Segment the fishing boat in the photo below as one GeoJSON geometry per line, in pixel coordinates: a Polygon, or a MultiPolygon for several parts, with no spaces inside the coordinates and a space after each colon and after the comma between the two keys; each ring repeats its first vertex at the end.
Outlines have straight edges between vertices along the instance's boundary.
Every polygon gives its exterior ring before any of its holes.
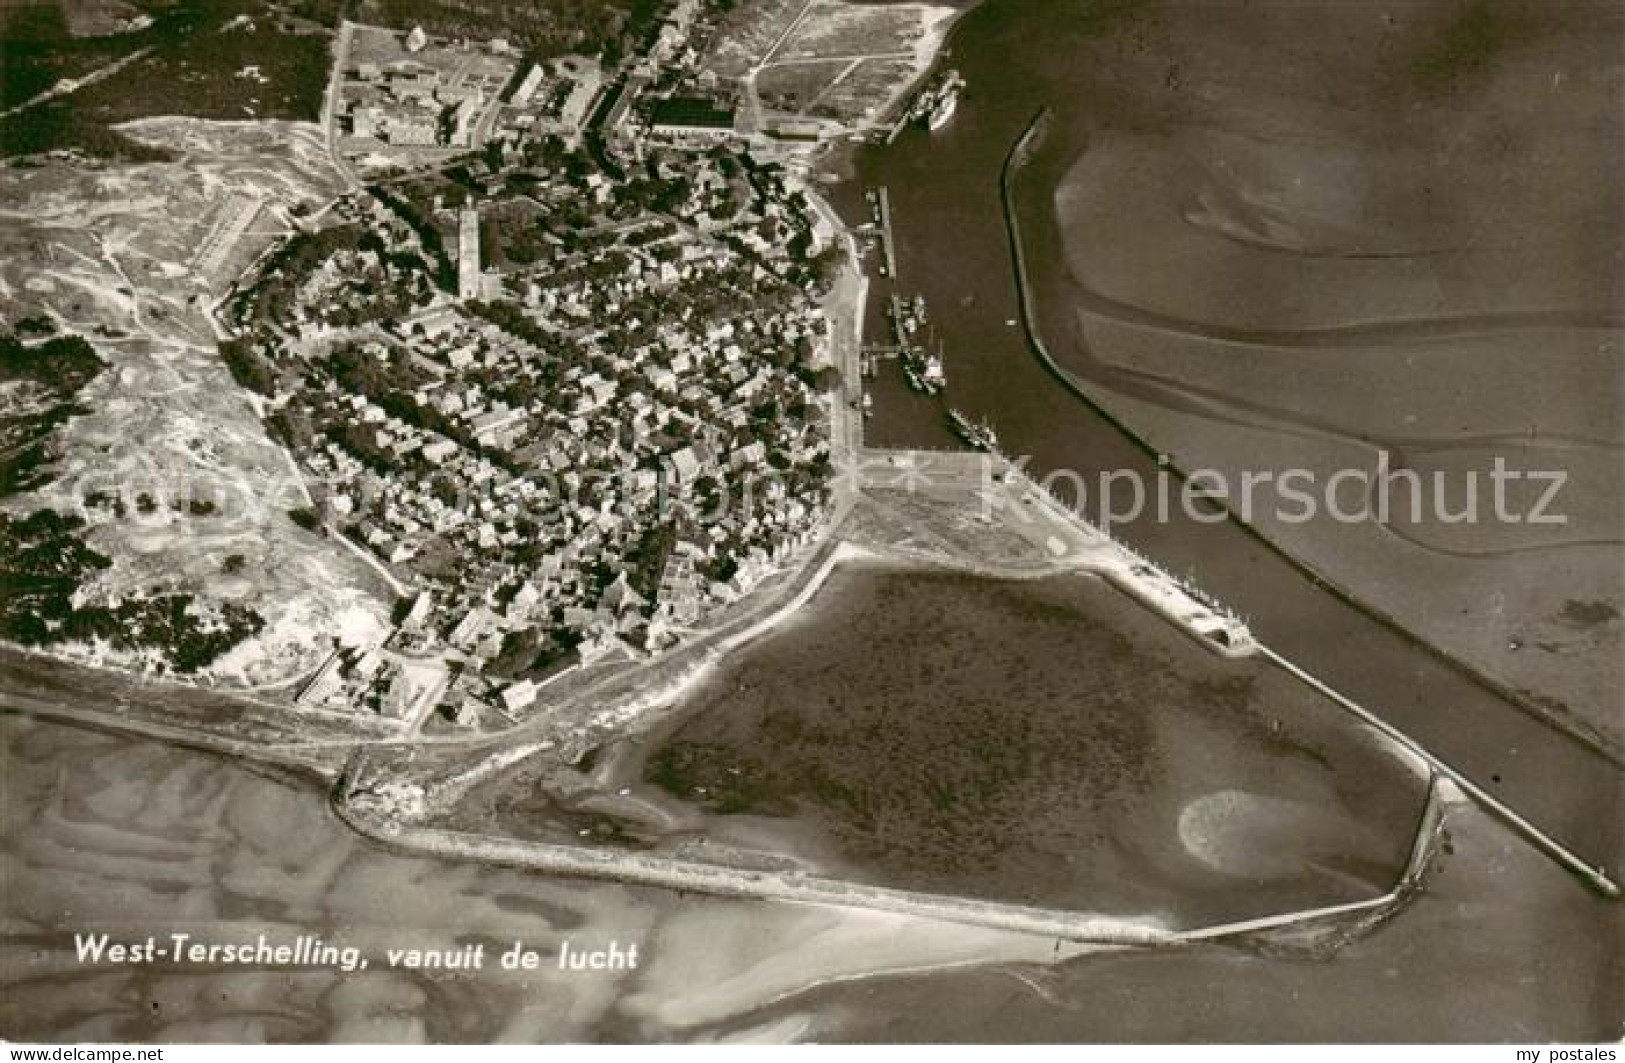
{"type": "Polygon", "coordinates": [[[900,348],[899,358],[905,379],[912,390],[931,396],[940,395],[946,383],[942,360],[939,354],[934,332],[930,342],[925,348],[907,343],[900,348]]]}
{"type": "Polygon", "coordinates": [[[953,117],[957,109],[960,91],[965,82],[957,70],[949,70],[920,94],[913,107],[912,116],[934,132],[946,125],[953,117]]]}
{"type": "Polygon", "coordinates": [[[941,392],[945,383],[940,358],[917,346],[907,346],[901,350],[899,358],[906,382],[913,391],[934,396],[941,392]]]}
{"type": "Polygon", "coordinates": [[[939,353],[931,352],[925,359],[921,374],[928,394],[936,394],[943,390],[946,384],[945,373],[942,359],[939,353]]]}
{"type": "Polygon", "coordinates": [[[974,448],[988,452],[996,452],[998,445],[998,438],[992,427],[985,422],[973,422],[958,410],[949,409],[947,416],[950,426],[957,435],[974,448]]]}
{"type": "Polygon", "coordinates": [[[913,359],[905,357],[901,360],[905,380],[912,391],[923,394],[928,393],[927,387],[920,365],[913,359]]]}
{"type": "Polygon", "coordinates": [[[911,337],[918,331],[921,322],[910,303],[900,297],[893,295],[890,301],[890,313],[894,330],[899,346],[906,347],[911,337]]]}

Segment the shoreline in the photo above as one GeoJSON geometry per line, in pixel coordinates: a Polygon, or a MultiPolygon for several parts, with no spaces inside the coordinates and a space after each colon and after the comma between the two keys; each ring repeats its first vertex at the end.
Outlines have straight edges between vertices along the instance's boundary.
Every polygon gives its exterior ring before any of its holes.
{"type": "Polygon", "coordinates": [[[1158,923],[1096,913],[1009,903],[855,883],[816,875],[739,869],[677,857],[512,839],[469,832],[406,826],[378,819],[347,801],[342,780],[329,804],[340,820],[364,837],[384,847],[422,855],[523,868],[556,875],[825,907],[871,910],[1048,937],[1086,945],[1144,948],[1187,946],[1294,928],[1312,930],[1326,921],[1359,915],[1362,930],[1378,925],[1401,909],[1415,892],[1439,851],[1448,793],[1443,795],[1436,775],[1430,781],[1406,862],[1391,888],[1374,897],[1198,927],[1168,928],[1158,923]]]}
{"type": "Polygon", "coordinates": [[[972,0],[963,6],[930,2],[921,5],[926,11],[935,13],[919,40],[914,44],[913,74],[892,96],[876,109],[872,121],[874,128],[892,130],[908,112],[906,105],[899,113],[899,106],[908,103],[926,82],[947,49],[948,41],[960,20],[984,1],[972,0]]]}
{"type": "MultiPolygon", "coordinates": [[[[173,674],[159,674],[141,667],[138,661],[122,661],[102,654],[97,647],[73,642],[40,648],[0,640],[0,650],[40,659],[50,664],[83,669],[144,686],[161,685],[180,691],[215,693],[227,699],[249,701],[268,708],[298,709],[292,702],[271,701],[255,695],[284,686],[298,685],[313,671],[325,655],[321,653],[268,681],[246,682],[239,676],[202,674],[195,678],[173,674]]],[[[379,28],[344,20],[334,33],[335,59],[319,117],[314,120],[282,119],[202,119],[181,115],[149,115],[119,124],[134,133],[197,124],[234,127],[285,128],[324,138],[330,170],[341,185],[354,180],[332,149],[330,111],[342,58],[354,28],[379,28]]],[[[842,371],[844,391],[849,354],[852,373],[856,378],[868,284],[857,242],[837,211],[809,180],[800,187],[813,210],[831,225],[835,240],[844,243],[847,260],[843,272],[857,286],[848,309],[852,313],[856,332],[851,352],[843,352],[832,321],[830,361],[842,371]]],[[[976,4],[961,10],[944,5],[925,4],[942,12],[916,45],[919,72],[881,110],[888,110],[907,97],[937,60],[954,23],[976,4]]],[[[332,537],[374,571],[398,596],[409,597],[412,589],[403,585],[376,559],[343,536],[332,537]]],[[[838,455],[837,440],[845,442],[842,394],[840,389],[831,395],[831,452],[838,455]]],[[[842,520],[845,513],[836,499],[819,539],[824,540],[842,520]]],[[[857,420],[856,439],[849,441],[852,461],[861,445],[861,415],[857,420]]],[[[204,729],[203,736],[229,743],[236,741],[227,735],[215,736],[204,729]]],[[[291,454],[279,447],[295,474],[298,467],[291,454]]],[[[639,665],[656,665],[667,655],[663,652],[639,665]]],[[[712,633],[702,628],[691,641],[703,641],[712,633]]],[[[84,718],[97,721],[105,717],[91,710],[84,718]]],[[[122,718],[107,716],[107,725],[117,726],[122,718]]],[[[357,716],[356,724],[368,727],[370,719],[357,716]]],[[[302,474],[294,480],[308,495],[302,474]]],[[[212,312],[205,315],[212,327],[218,325],[212,312]]]]}
{"type": "MultiPolygon", "coordinates": [[[[745,625],[732,631],[727,622],[678,648],[678,653],[656,657],[609,679],[608,683],[636,684],[638,675],[652,668],[681,665],[681,652],[701,655],[668,682],[615,701],[597,714],[600,723],[619,728],[677,701],[704,679],[725,653],[738,649],[798,610],[814,597],[838,562],[876,554],[843,538],[843,519],[847,511],[838,507],[817,546],[811,548],[801,571],[795,573],[787,586],[773,589],[781,595],[796,587],[789,599],[768,600],[761,606],[768,611],[759,615],[749,610],[733,622],[745,625]]],[[[861,340],[862,319],[858,316],[869,287],[850,229],[843,224],[836,230],[846,249],[845,277],[857,286],[847,303],[837,302],[837,316],[842,309],[854,313],[854,347],[848,348],[839,341],[840,321],[832,320],[831,361],[848,368],[861,340]]],[[[1114,566],[1094,564],[1087,567],[1189,634],[1189,628],[1154,595],[1138,593],[1141,589],[1114,566]]],[[[532,736],[546,721],[482,735],[456,736],[468,744],[505,744],[532,736]]],[[[1125,549],[1061,506],[1059,510],[1046,499],[1051,518],[1118,551],[1125,549]]],[[[585,848],[573,857],[561,857],[548,866],[566,870],[601,866],[602,854],[585,848]]],[[[255,750],[236,740],[222,737],[215,750],[250,756],[271,750],[255,750]]],[[[842,423],[845,406],[839,391],[832,396],[832,444],[842,423]]],[[[817,191],[808,190],[812,207],[836,221],[840,217],[817,191]]],[[[183,730],[159,727],[143,732],[148,736],[184,741],[183,730]]],[[[115,718],[104,721],[106,726],[143,731],[141,722],[115,718]]],[[[521,851],[504,848],[525,843],[492,838],[486,841],[506,852],[521,851]]],[[[1038,565],[1036,575],[1073,567],[1050,562],[1038,565]]],[[[1018,479],[1024,489],[1042,496],[1043,492],[1024,475],[1018,479]]],[[[860,441],[846,459],[855,463],[864,452],[860,441]]],[[[493,768],[480,764],[466,779],[485,774],[493,768]]],[[[368,741],[358,739],[351,748],[363,754],[368,741]]],[[[440,848],[445,838],[432,842],[432,851],[450,851],[440,848]]],[[[452,845],[458,856],[478,856],[452,845]]],[[[199,743],[210,749],[213,735],[199,743]]],[[[394,826],[385,832],[416,830],[394,826]]],[[[495,771],[505,766],[497,757],[495,771]]],[[[93,712],[82,719],[98,720],[93,712]]]]}

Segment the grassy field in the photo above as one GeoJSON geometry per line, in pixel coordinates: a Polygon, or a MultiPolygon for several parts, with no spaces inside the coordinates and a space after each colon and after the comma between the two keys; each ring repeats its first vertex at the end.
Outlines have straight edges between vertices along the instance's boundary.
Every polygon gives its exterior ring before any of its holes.
{"type": "Polygon", "coordinates": [[[851,65],[849,61],[837,60],[808,62],[769,67],[761,72],[757,79],[757,88],[764,105],[775,110],[802,112],[851,65]]]}
{"type": "Polygon", "coordinates": [[[756,0],[756,2],[737,4],[723,21],[708,50],[705,65],[721,78],[738,78],[764,58],[777,40],[792,26],[804,7],[804,0],[756,0]]]}
{"type": "Polygon", "coordinates": [[[886,54],[910,52],[924,33],[918,7],[897,5],[860,5],[841,2],[821,2],[810,5],[806,15],[773,56],[777,60],[886,54]]]}
{"type": "Polygon", "coordinates": [[[828,90],[812,109],[813,114],[849,121],[877,116],[880,108],[896,91],[898,86],[906,84],[917,74],[918,64],[908,59],[868,59],[828,90]]]}
{"type": "Polygon", "coordinates": [[[76,38],[60,4],[40,2],[11,4],[0,10],[0,37],[5,47],[5,70],[0,82],[0,109],[9,109],[43,92],[60,78],[81,76],[133,49],[126,41],[106,37],[76,38]]]}

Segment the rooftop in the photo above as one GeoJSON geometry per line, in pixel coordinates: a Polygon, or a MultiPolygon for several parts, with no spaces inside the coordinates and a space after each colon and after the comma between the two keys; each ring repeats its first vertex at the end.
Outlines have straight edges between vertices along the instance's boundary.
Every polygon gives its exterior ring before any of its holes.
{"type": "Polygon", "coordinates": [[[734,112],[717,107],[714,102],[704,98],[688,97],[672,97],[655,101],[651,109],[651,123],[657,127],[673,127],[719,129],[732,129],[734,124],[734,112]]]}

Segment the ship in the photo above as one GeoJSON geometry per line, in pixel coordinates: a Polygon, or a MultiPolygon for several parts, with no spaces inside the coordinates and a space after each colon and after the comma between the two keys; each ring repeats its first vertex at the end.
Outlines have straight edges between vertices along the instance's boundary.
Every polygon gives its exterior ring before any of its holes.
{"type": "Polygon", "coordinates": [[[973,422],[958,410],[950,409],[947,415],[949,425],[957,435],[974,448],[988,452],[996,452],[998,447],[998,438],[992,427],[984,422],[973,422]]]}
{"type": "Polygon", "coordinates": [[[940,354],[933,352],[926,356],[921,374],[928,394],[937,394],[945,387],[946,383],[944,367],[940,354]]]}
{"type": "Polygon", "coordinates": [[[933,132],[945,126],[953,117],[957,109],[960,91],[964,84],[963,79],[956,70],[950,70],[922,94],[916,105],[915,115],[933,132]]]}
{"type": "Polygon", "coordinates": [[[941,393],[946,385],[945,369],[940,345],[933,326],[931,333],[930,342],[926,348],[918,353],[920,372],[925,392],[933,396],[941,393]]]}
{"type": "Polygon", "coordinates": [[[927,386],[922,372],[922,368],[915,357],[906,354],[902,360],[902,367],[905,379],[910,389],[918,393],[927,393],[927,386]]]}
{"type": "Polygon", "coordinates": [[[933,396],[939,394],[946,384],[940,357],[917,346],[905,346],[900,353],[900,360],[905,379],[912,391],[933,396]]]}
{"type": "Polygon", "coordinates": [[[906,347],[910,338],[918,331],[921,321],[910,303],[900,297],[894,295],[891,299],[890,313],[895,333],[899,346],[906,347]]]}
{"type": "Polygon", "coordinates": [[[916,98],[909,113],[909,117],[935,131],[939,129],[952,119],[957,109],[960,91],[965,82],[957,70],[949,70],[929,84],[916,98]]]}
{"type": "Polygon", "coordinates": [[[949,90],[943,94],[928,115],[927,124],[930,131],[935,132],[947,124],[953,117],[957,109],[958,99],[958,94],[956,90],[949,90]]]}

